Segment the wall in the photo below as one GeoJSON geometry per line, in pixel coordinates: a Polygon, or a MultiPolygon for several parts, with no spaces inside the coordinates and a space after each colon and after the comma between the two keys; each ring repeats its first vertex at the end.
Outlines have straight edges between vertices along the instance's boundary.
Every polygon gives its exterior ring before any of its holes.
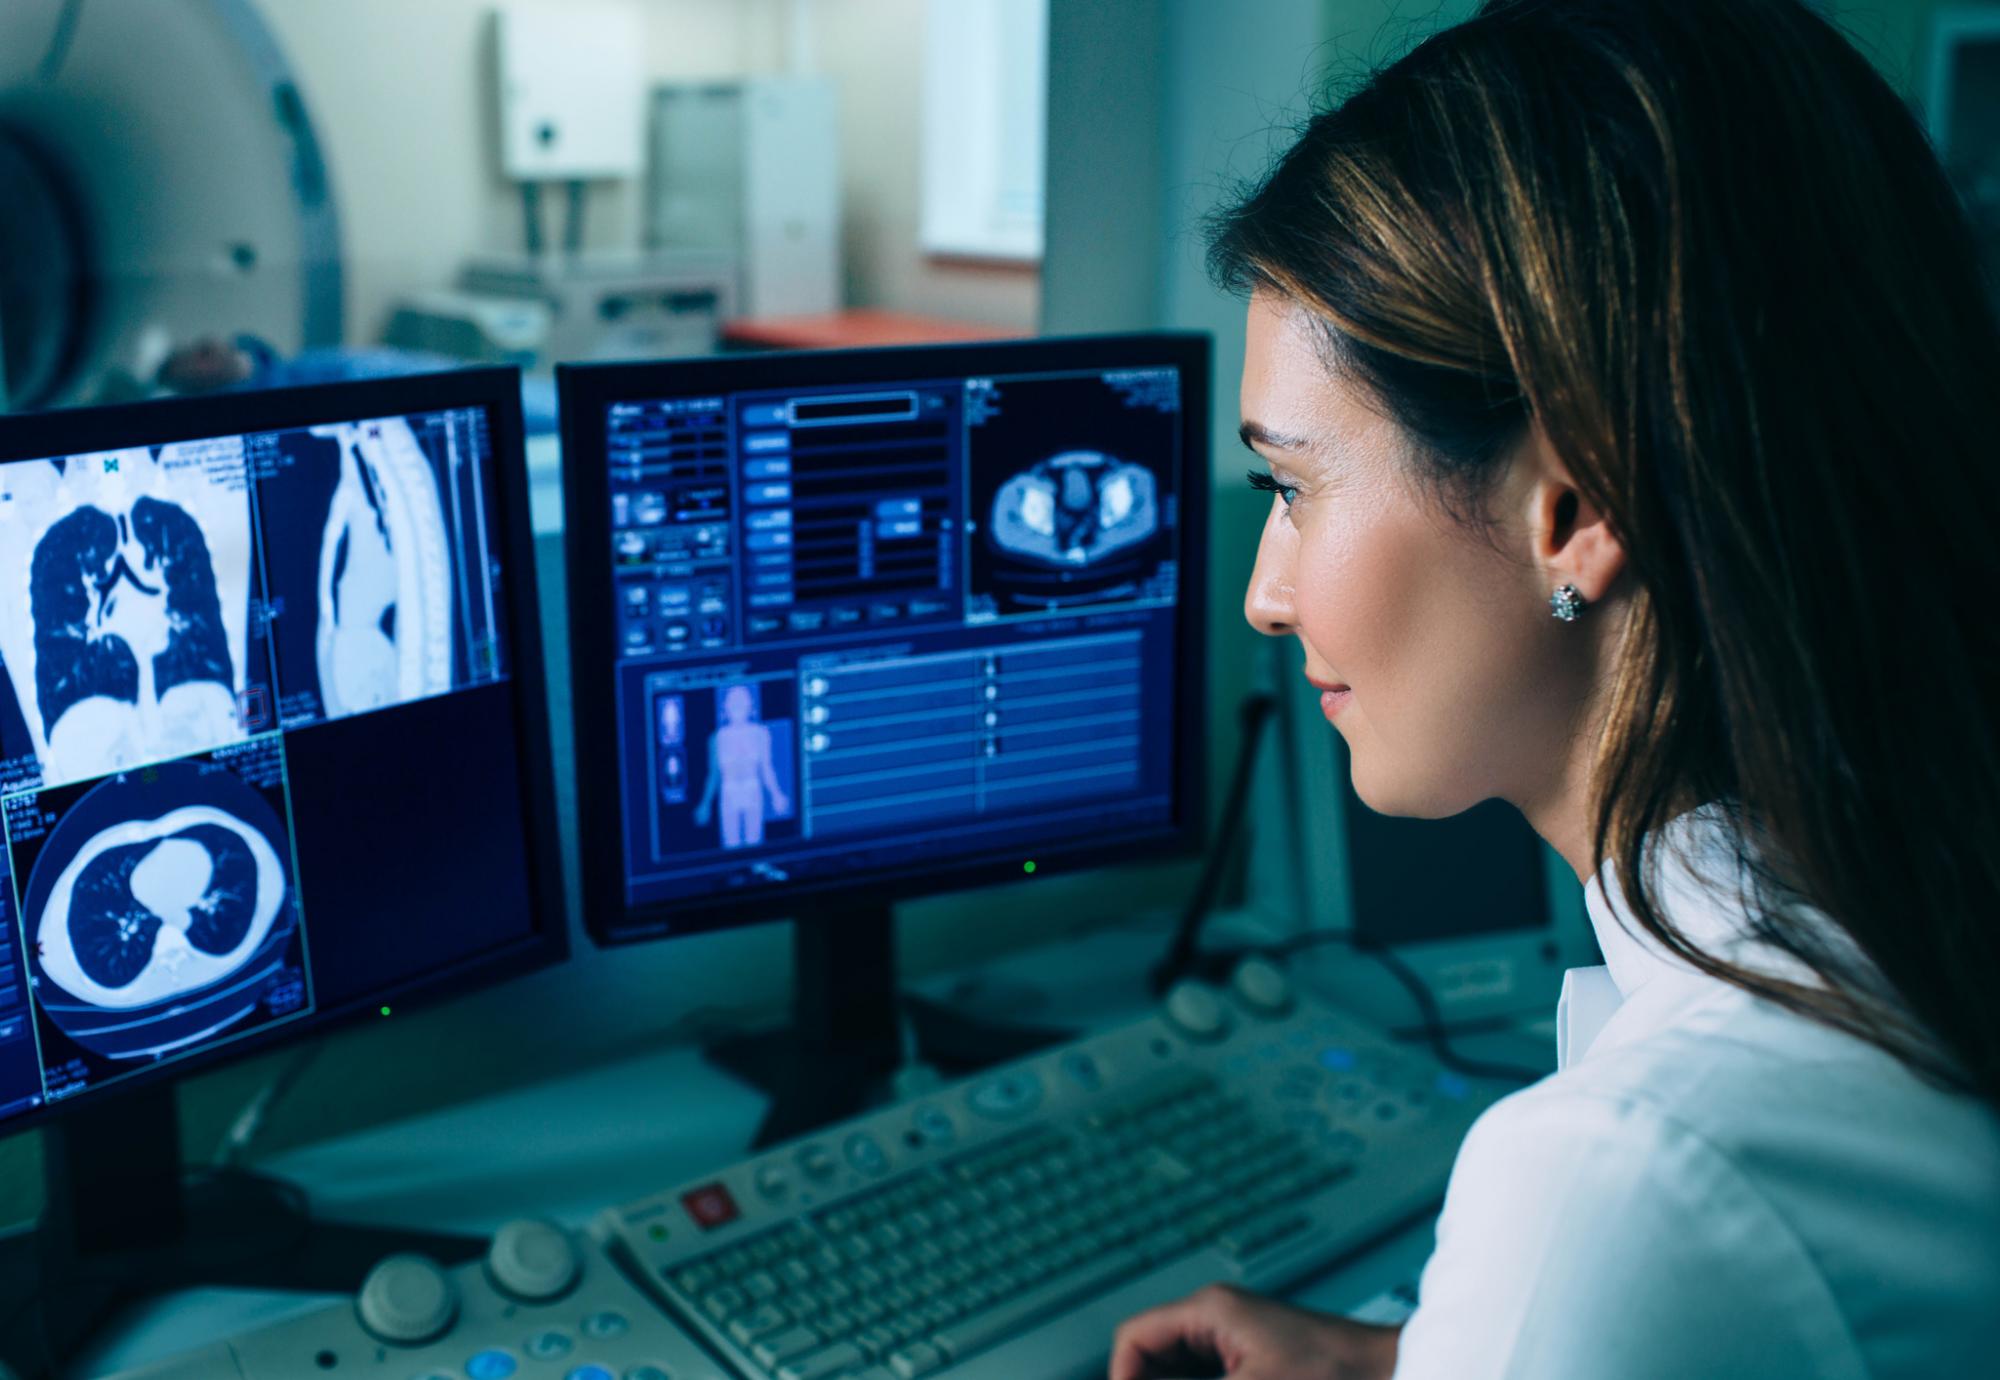
{"type": "MultiPolygon", "coordinates": [[[[487,0],[258,0],[297,76],[327,151],[348,245],[347,307],[350,339],[377,340],[394,297],[413,289],[448,285],[469,253],[519,250],[523,231],[519,194],[499,176],[487,112],[492,104],[487,0]]],[[[796,39],[805,39],[806,59],[837,79],[841,101],[846,284],[851,303],[941,314],[1031,331],[1038,304],[1035,269],[942,263],[916,248],[922,0],[645,0],[647,75],[659,81],[780,73],[788,68],[796,39]]],[[[639,187],[601,183],[590,192],[588,242],[593,249],[637,246],[643,219],[639,187]]],[[[549,235],[560,234],[560,205],[544,204],[549,235]]]]}
{"type": "Polygon", "coordinates": [[[1033,266],[944,260],[923,254],[917,247],[920,210],[921,87],[926,0],[818,0],[813,6],[814,50],[820,70],[835,78],[840,90],[844,252],[847,299],[853,304],[951,317],[1033,332],[1039,307],[1038,274],[1033,266]]]}
{"type": "MultiPolygon", "coordinates": [[[[519,197],[500,176],[491,130],[490,0],[259,0],[259,8],[292,65],[322,140],[338,197],[347,256],[348,337],[360,343],[378,340],[393,298],[412,289],[447,286],[470,253],[519,250],[524,232],[519,197]]],[[[783,60],[780,0],[644,0],[648,75],[657,81],[777,71],[783,60]]],[[[604,184],[591,190],[587,243],[594,248],[637,245],[641,218],[638,187],[604,184]]],[[[549,235],[559,234],[560,206],[543,206],[549,235]]]]}

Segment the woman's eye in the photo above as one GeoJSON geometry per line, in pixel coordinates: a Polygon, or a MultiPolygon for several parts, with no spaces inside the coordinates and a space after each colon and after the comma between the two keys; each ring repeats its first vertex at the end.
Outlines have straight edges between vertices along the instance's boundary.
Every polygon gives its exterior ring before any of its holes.
{"type": "Polygon", "coordinates": [[[1275,476],[1266,471],[1250,470],[1246,477],[1251,487],[1256,490],[1278,494],[1288,508],[1293,504],[1297,495],[1296,487],[1281,483],[1275,476]]]}

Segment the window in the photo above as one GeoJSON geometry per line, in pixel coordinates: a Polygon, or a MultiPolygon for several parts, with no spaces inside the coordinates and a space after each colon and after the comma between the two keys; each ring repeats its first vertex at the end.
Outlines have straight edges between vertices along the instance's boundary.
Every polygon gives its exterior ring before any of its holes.
{"type": "Polygon", "coordinates": [[[1047,0],[929,0],[926,16],[920,244],[927,253],[1035,262],[1043,250],[1047,0]]]}

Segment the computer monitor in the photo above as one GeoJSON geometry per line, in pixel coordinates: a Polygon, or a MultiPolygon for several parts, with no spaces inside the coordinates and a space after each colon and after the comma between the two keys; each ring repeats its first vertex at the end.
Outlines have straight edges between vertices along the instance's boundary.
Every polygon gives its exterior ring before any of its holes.
{"type": "MultiPolygon", "coordinates": [[[[1320,710],[1320,692],[1304,679],[1297,645],[1285,639],[1267,646],[1279,703],[1256,806],[1256,858],[1249,872],[1251,907],[1294,930],[1344,929],[1366,944],[1391,947],[1430,989],[1447,1026],[1551,1013],[1565,968],[1599,962],[1576,877],[1512,806],[1492,800],[1446,820],[1389,817],[1371,810],[1353,791],[1346,743],[1320,710]]],[[[1331,945],[1312,959],[1314,983],[1346,1008],[1391,1028],[1416,1024],[1417,1012],[1404,988],[1368,957],[1331,945]]]]}
{"type": "Polygon", "coordinates": [[[517,374],[482,371],[0,418],[0,1134],[52,1122],[48,1225],[78,1252],[165,1241],[183,1228],[173,1080],[354,1018],[520,973],[565,954],[517,374]]]}
{"type": "Polygon", "coordinates": [[[560,368],[572,658],[585,921],[603,944],[681,935],[773,917],[796,917],[800,1030],[795,1040],[894,1054],[891,900],[1193,848],[1202,836],[1208,350],[1203,336],[1157,334],[925,348],[730,356],[708,360],[560,368]]]}

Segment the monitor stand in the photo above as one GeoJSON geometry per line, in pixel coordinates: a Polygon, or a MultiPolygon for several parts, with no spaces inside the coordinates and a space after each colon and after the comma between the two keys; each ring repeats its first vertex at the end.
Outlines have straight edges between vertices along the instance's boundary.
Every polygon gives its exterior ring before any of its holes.
{"type": "Polygon", "coordinates": [[[908,1021],[917,1060],[950,1077],[1028,1055],[1073,1037],[1072,1031],[985,1022],[898,989],[893,913],[886,903],[832,906],[793,921],[794,995],[792,1023],[777,1030],[733,1037],[710,1045],[704,1052],[713,1063],[771,1096],[772,1104],[754,1142],[759,1148],[798,1136],[892,1099],[892,1078],[904,1062],[902,1022],[908,1021]]]}
{"type": "Polygon", "coordinates": [[[181,1160],[179,1117],[173,1084],[160,1083],[66,1110],[43,1134],[45,1206],[38,1228],[0,1239],[0,1279],[26,1281],[29,1295],[9,1287],[2,1307],[23,1311],[0,1321],[0,1356],[25,1377],[53,1372],[93,1337],[118,1310],[157,1295],[204,1286],[333,1293],[354,1293],[375,1261],[395,1251],[420,1251],[447,1265],[475,1258],[485,1249],[484,1239],[314,1221],[303,1190],[282,1180],[242,1169],[185,1171],[181,1160]]]}

